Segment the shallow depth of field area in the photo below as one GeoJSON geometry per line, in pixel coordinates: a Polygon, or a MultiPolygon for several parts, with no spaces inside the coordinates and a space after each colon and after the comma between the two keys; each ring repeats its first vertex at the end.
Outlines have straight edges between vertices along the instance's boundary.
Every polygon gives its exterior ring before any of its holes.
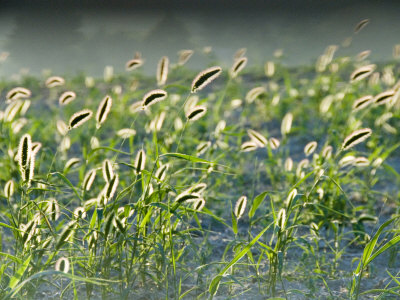
{"type": "MultiPolygon", "coordinates": [[[[231,67],[224,67],[215,58],[212,47],[180,50],[175,56],[160,56],[153,77],[141,70],[147,62],[145,53],[136,52],[127,60],[125,73],[114,72],[111,66],[105,67],[103,76],[55,74],[50,71],[41,75],[2,79],[0,85],[0,299],[374,299],[398,299],[400,295],[400,76],[400,45],[392,45],[393,57],[385,61],[371,61],[368,50],[348,56],[338,55],[339,50],[352,40],[348,39],[341,45],[330,45],[308,66],[289,67],[282,63],[282,49],[259,66],[247,65],[253,59],[243,48],[231,53],[231,67]],[[200,68],[189,68],[186,63],[196,56],[206,63],[200,68]]],[[[356,25],[354,35],[368,28],[367,18],[356,25]]]]}

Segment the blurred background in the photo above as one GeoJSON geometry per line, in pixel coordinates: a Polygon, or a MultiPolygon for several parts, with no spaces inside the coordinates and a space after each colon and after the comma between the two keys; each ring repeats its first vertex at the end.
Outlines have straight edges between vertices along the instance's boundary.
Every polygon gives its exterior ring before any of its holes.
{"type": "Polygon", "coordinates": [[[177,61],[177,50],[192,49],[196,51],[187,67],[199,69],[211,61],[202,54],[204,47],[212,47],[212,58],[223,66],[231,66],[233,53],[240,48],[247,48],[249,65],[264,64],[266,60],[272,59],[275,51],[279,49],[283,50],[282,63],[293,66],[313,63],[327,46],[334,44],[347,46],[339,48],[338,55],[355,55],[362,50],[371,50],[371,61],[391,60],[393,45],[400,43],[400,1],[353,1],[349,0],[281,1],[190,0],[182,1],[74,1],[23,1],[0,1],[0,78],[16,78],[21,72],[36,75],[50,68],[55,75],[75,74],[82,71],[91,76],[102,76],[105,65],[112,65],[116,74],[124,71],[125,62],[133,57],[136,51],[142,52],[145,61],[144,72],[154,74],[160,56],[167,55],[173,63],[177,61]],[[354,34],[354,28],[358,22],[367,18],[371,21],[359,34],[354,34]]]}

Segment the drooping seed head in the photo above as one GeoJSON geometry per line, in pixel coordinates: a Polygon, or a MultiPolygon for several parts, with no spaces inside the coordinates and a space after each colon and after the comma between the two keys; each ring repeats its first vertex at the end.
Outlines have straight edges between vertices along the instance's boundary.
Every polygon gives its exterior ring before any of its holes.
{"type": "Polygon", "coordinates": [[[382,105],[390,102],[392,99],[395,93],[395,91],[393,90],[387,90],[389,91],[385,91],[381,93],[380,93],[374,97],[373,101],[375,105],[382,105]]]}
{"type": "Polygon", "coordinates": [[[354,31],[355,35],[356,34],[361,31],[364,27],[368,25],[370,21],[369,19],[365,19],[361,21],[355,26],[354,31]]]}
{"type": "Polygon", "coordinates": [[[305,155],[308,156],[315,152],[316,149],[318,144],[317,143],[316,141],[311,141],[313,142],[310,142],[305,146],[304,151],[305,155]]]}
{"type": "Polygon", "coordinates": [[[277,149],[280,145],[280,141],[276,138],[272,137],[269,140],[269,144],[272,150],[273,150],[277,149]]]}
{"type": "Polygon", "coordinates": [[[258,147],[264,147],[268,144],[268,140],[260,133],[254,130],[250,129],[247,130],[248,135],[253,142],[257,144],[258,147]]]}
{"type": "Polygon", "coordinates": [[[69,260],[65,257],[61,257],[61,258],[57,260],[55,266],[55,270],[60,272],[67,273],[69,272],[70,265],[69,260]]]}
{"type": "Polygon", "coordinates": [[[138,68],[143,65],[143,60],[139,58],[140,59],[136,58],[129,60],[125,65],[125,67],[127,71],[131,71],[138,68]]]}
{"type": "Polygon", "coordinates": [[[365,167],[370,165],[370,160],[369,162],[368,158],[360,156],[361,157],[356,157],[354,163],[355,166],[358,167],[365,167]]]}
{"type": "Polygon", "coordinates": [[[358,54],[357,53],[356,60],[358,61],[362,61],[366,59],[366,58],[370,56],[371,52],[371,50],[365,50],[363,51],[358,54]]]}
{"type": "Polygon", "coordinates": [[[201,142],[196,148],[196,152],[198,156],[199,156],[203,154],[211,147],[211,142],[209,141],[205,141],[207,142],[201,142]]]}
{"type": "Polygon", "coordinates": [[[369,65],[363,66],[356,69],[350,76],[350,82],[352,83],[360,81],[363,79],[367,78],[370,74],[371,75],[374,70],[375,70],[376,66],[375,64],[371,64],[369,65]]]}
{"type": "Polygon", "coordinates": [[[46,88],[51,88],[64,85],[65,84],[65,80],[61,77],[57,76],[51,76],[46,80],[45,85],[48,87],[46,88]]]}
{"type": "Polygon", "coordinates": [[[21,106],[20,112],[21,116],[24,116],[28,110],[31,104],[31,101],[26,99],[27,100],[24,100],[22,105],[21,106]]]}
{"type": "Polygon", "coordinates": [[[120,129],[117,133],[117,135],[124,139],[130,138],[131,137],[135,135],[136,135],[136,130],[129,128],[122,128],[124,129],[120,129]]]}
{"type": "Polygon", "coordinates": [[[165,180],[167,173],[167,172],[169,168],[169,164],[165,164],[165,165],[160,166],[157,170],[155,174],[156,179],[157,177],[158,182],[163,182],[165,180]]]}
{"type": "Polygon", "coordinates": [[[253,141],[247,141],[242,144],[240,148],[242,152],[248,152],[256,150],[258,147],[258,145],[253,141]]]}
{"type": "Polygon", "coordinates": [[[84,207],[77,207],[73,212],[73,218],[77,220],[80,219],[85,219],[87,215],[86,211],[84,207]]]}
{"type": "Polygon", "coordinates": [[[7,102],[15,101],[16,100],[29,98],[31,96],[31,92],[30,90],[23,87],[17,87],[12,89],[6,94],[6,96],[7,102]]]}
{"type": "Polygon", "coordinates": [[[86,122],[92,117],[93,113],[92,111],[88,109],[84,109],[73,114],[69,120],[69,130],[76,128],[80,126],[86,122]]]}
{"type": "Polygon", "coordinates": [[[41,149],[42,145],[40,142],[33,142],[32,145],[32,154],[30,155],[35,156],[36,156],[36,155],[39,151],[41,149]]]}
{"type": "Polygon", "coordinates": [[[366,95],[354,101],[352,108],[353,108],[353,111],[357,111],[362,109],[368,106],[372,101],[373,97],[370,95],[366,95]]]}
{"type": "Polygon", "coordinates": [[[180,194],[175,198],[175,202],[179,203],[188,202],[193,202],[201,198],[200,194],[196,193],[191,193],[184,191],[186,192],[184,192],[180,194]]]}
{"type": "Polygon", "coordinates": [[[129,106],[129,112],[133,114],[134,113],[141,111],[143,108],[142,103],[143,105],[143,101],[138,101],[136,102],[135,102],[129,106]]]}
{"type": "Polygon", "coordinates": [[[327,95],[329,96],[324,97],[320,104],[320,112],[323,114],[327,113],[330,107],[334,100],[334,97],[331,95],[327,95]]]}
{"type": "Polygon", "coordinates": [[[197,184],[192,187],[191,187],[184,192],[188,193],[191,193],[202,194],[205,190],[207,188],[207,184],[205,183],[199,183],[197,184]]]}
{"type": "Polygon", "coordinates": [[[322,151],[322,157],[326,159],[330,159],[332,155],[333,147],[329,145],[325,147],[324,147],[322,151]]]}
{"type": "Polygon", "coordinates": [[[5,122],[12,122],[17,114],[20,112],[23,104],[23,101],[19,100],[15,100],[8,105],[4,112],[4,116],[3,118],[5,122]]]}
{"type": "Polygon", "coordinates": [[[84,191],[88,191],[90,190],[93,183],[95,179],[96,175],[96,171],[97,170],[93,169],[89,171],[88,171],[85,176],[83,182],[82,187],[84,191]]]}
{"type": "Polygon", "coordinates": [[[196,200],[193,203],[193,209],[197,211],[201,211],[204,208],[205,204],[205,200],[202,198],[200,198],[196,200]]]}
{"type": "Polygon", "coordinates": [[[202,89],[214,80],[220,75],[222,71],[221,67],[217,66],[213,66],[200,72],[194,79],[192,83],[191,90],[192,93],[194,93],[201,90],[202,89]]]}
{"type": "Polygon", "coordinates": [[[247,50],[246,48],[242,48],[238,49],[235,53],[233,57],[234,60],[237,60],[241,58],[246,54],[247,50]]]}
{"type": "Polygon", "coordinates": [[[297,196],[297,190],[295,187],[288,195],[287,199],[286,200],[286,206],[288,210],[291,206],[295,197],[297,196]]]}
{"type": "Polygon", "coordinates": [[[354,165],[356,157],[352,155],[348,155],[344,156],[341,160],[339,160],[338,164],[340,168],[345,168],[343,167],[354,165]]]}
{"type": "Polygon", "coordinates": [[[200,106],[200,105],[194,107],[187,112],[186,116],[189,122],[190,121],[195,121],[199,119],[205,115],[207,111],[207,108],[204,106],[200,106]]]}
{"type": "Polygon", "coordinates": [[[192,50],[182,50],[178,52],[179,57],[178,60],[178,65],[181,66],[185,64],[190,58],[193,55],[194,51],[192,50]]]}
{"type": "Polygon", "coordinates": [[[61,120],[57,120],[56,126],[57,130],[58,131],[60,135],[65,136],[68,132],[68,127],[65,123],[65,122],[61,120]]]}
{"type": "Polygon", "coordinates": [[[72,101],[76,99],[76,93],[72,91],[66,91],[68,92],[64,92],[59,98],[59,104],[63,106],[68,104],[72,102],[72,101]]]}
{"type": "Polygon", "coordinates": [[[246,57],[243,57],[236,60],[235,61],[230,71],[230,74],[232,78],[236,78],[240,71],[242,71],[245,67],[246,65],[248,60],[246,57]]]}
{"type": "Polygon", "coordinates": [[[266,93],[266,88],[261,86],[260,87],[256,87],[252,89],[247,93],[245,98],[248,103],[250,103],[254,102],[254,100],[258,98],[262,95],[266,93]]]}
{"type": "Polygon", "coordinates": [[[64,170],[66,171],[79,164],[81,160],[78,158],[72,158],[68,160],[65,165],[64,170]]]}
{"type": "Polygon", "coordinates": [[[369,128],[364,128],[355,131],[345,138],[341,148],[343,149],[341,150],[347,150],[356,145],[360,143],[366,139],[372,134],[372,130],[369,128]]]}
{"type": "Polygon", "coordinates": [[[166,99],[167,95],[168,95],[166,91],[158,89],[154,90],[153,90],[144,95],[142,102],[142,107],[146,108],[152,105],[165,99],[166,99]]]}

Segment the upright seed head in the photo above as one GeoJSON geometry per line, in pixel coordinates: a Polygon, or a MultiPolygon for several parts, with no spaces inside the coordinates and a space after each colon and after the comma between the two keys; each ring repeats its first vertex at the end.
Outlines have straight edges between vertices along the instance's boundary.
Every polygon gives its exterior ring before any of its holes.
{"type": "Polygon", "coordinates": [[[158,64],[157,71],[157,82],[158,86],[161,86],[165,84],[167,80],[169,64],[169,58],[166,56],[165,56],[161,58],[158,64]]]}
{"type": "Polygon", "coordinates": [[[102,167],[102,171],[103,177],[106,182],[109,182],[112,178],[114,175],[112,164],[110,160],[106,159],[107,160],[104,160],[102,167]]]}
{"type": "Polygon", "coordinates": [[[96,128],[100,128],[107,118],[112,106],[112,99],[109,95],[105,96],[99,105],[96,115],[96,119],[97,125],[96,123],[96,128]]]}
{"type": "Polygon", "coordinates": [[[136,174],[140,174],[145,167],[146,159],[146,155],[144,150],[142,149],[137,153],[135,161],[135,172],[136,174]]]}
{"type": "Polygon", "coordinates": [[[243,216],[246,206],[247,202],[247,197],[245,196],[241,196],[237,201],[235,205],[234,212],[234,214],[238,220],[239,219],[243,216]]]}

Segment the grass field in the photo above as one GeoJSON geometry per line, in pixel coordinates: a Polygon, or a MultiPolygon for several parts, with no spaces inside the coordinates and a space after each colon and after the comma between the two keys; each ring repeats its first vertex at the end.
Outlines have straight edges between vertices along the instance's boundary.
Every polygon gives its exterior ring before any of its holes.
{"type": "Polygon", "coordinates": [[[201,70],[186,69],[185,61],[193,53],[184,50],[176,57],[162,57],[153,77],[144,75],[141,70],[142,58],[138,55],[127,63],[127,73],[114,75],[111,68],[106,68],[104,78],[47,74],[41,77],[23,76],[20,81],[0,81],[0,295],[0,299],[207,299],[397,299],[400,295],[399,221],[400,151],[400,63],[396,47],[394,60],[383,62],[369,62],[368,51],[349,57],[335,56],[337,47],[329,46],[313,65],[288,69],[277,55],[262,66],[248,68],[245,50],[239,50],[232,59],[232,68],[220,68],[210,54],[197,52],[192,55],[209,55],[209,63],[201,70]]]}

